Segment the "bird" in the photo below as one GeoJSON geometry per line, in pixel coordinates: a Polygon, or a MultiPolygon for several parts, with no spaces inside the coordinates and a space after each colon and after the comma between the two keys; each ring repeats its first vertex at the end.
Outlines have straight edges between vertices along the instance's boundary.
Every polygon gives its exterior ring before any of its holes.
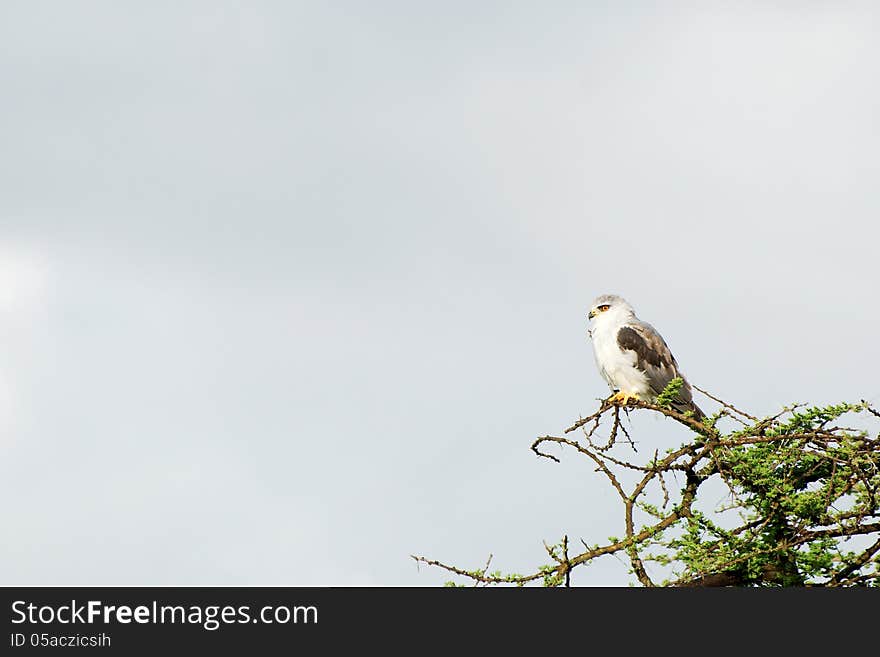
{"type": "Polygon", "coordinates": [[[681,413],[692,412],[694,420],[701,421],[706,416],[693,400],[691,386],[679,369],[677,362],[663,338],[652,325],[638,319],[632,306],[623,297],[612,294],[602,294],[593,301],[588,314],[590,326],[588,333],[591,339],[596,363],[600,374],[608,384],[614,394],[606,401],[625,405],[633,399],[653,403],[671,380],[677,377],[682,378],[682,384],[677,395],[670,404],[673,409],[681,413]]]}

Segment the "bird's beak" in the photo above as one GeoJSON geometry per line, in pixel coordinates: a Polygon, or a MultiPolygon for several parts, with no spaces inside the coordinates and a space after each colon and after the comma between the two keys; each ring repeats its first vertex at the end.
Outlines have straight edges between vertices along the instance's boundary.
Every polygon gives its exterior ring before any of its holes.
{"type": "Polygon", "coordinates": [[[591,319],[596,315],[595,311],[591,310],[588,314],[588,319],[592,320],[591,319]]]}

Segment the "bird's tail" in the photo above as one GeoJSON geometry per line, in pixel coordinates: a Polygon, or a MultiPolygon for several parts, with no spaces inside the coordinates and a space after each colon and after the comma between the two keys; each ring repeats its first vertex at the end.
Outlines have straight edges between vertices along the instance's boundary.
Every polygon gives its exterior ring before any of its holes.
{"type": "Polygon", "coordinates": [[[693,419],[700,422],[706,417],[704,413],[691,398],[684,400],[678,400],[671,405],[677,411],[681,413],[692,412],[693,414],[693,419]]]}
{"type": "Polygon", "coordinates": [[[673,407],[681,413],[692,412],[694,420],[701,423],[706,416],[693,399],[692,387],[689,383],[685,381],[674,404],[673,407]]]}
{"type": "Polygon", "coordinates": [[[696,421],[701,422],[706,417],[702,410],[692,401],[690,403],[689,410],[693,411],[693,416],[696,421]]]}

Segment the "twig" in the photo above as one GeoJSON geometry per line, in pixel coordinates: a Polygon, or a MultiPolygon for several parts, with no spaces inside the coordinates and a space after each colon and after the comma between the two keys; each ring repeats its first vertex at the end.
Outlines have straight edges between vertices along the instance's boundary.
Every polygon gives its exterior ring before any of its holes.
{"type": "Polygon", "coordinates": [[[760,419],[738,409],[732,405],[716,397],[704,390],[693,384],[691,384],[692,387],[714,401],[742,416],[756,422],[760,419]]]}

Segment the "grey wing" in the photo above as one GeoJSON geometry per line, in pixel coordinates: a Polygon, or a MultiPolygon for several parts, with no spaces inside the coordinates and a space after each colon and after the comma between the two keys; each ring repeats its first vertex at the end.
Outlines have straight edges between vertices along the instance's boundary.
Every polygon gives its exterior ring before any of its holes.
{"type": "Polygon", "coordinates": [[[658,395],[674,377],[681,377],[684,383],[672,407],[680,411],[691,410],[698,419],[703,418],[703,412],[693,403],[691,387],[679,370],[675,359],[661,335],[649,323],[638,321],[624,326],[618,331],[617,342],[620,349],[632,351],[636,354],[636,366],[647,375],[648,382],[654,395],[658,395]]]}

